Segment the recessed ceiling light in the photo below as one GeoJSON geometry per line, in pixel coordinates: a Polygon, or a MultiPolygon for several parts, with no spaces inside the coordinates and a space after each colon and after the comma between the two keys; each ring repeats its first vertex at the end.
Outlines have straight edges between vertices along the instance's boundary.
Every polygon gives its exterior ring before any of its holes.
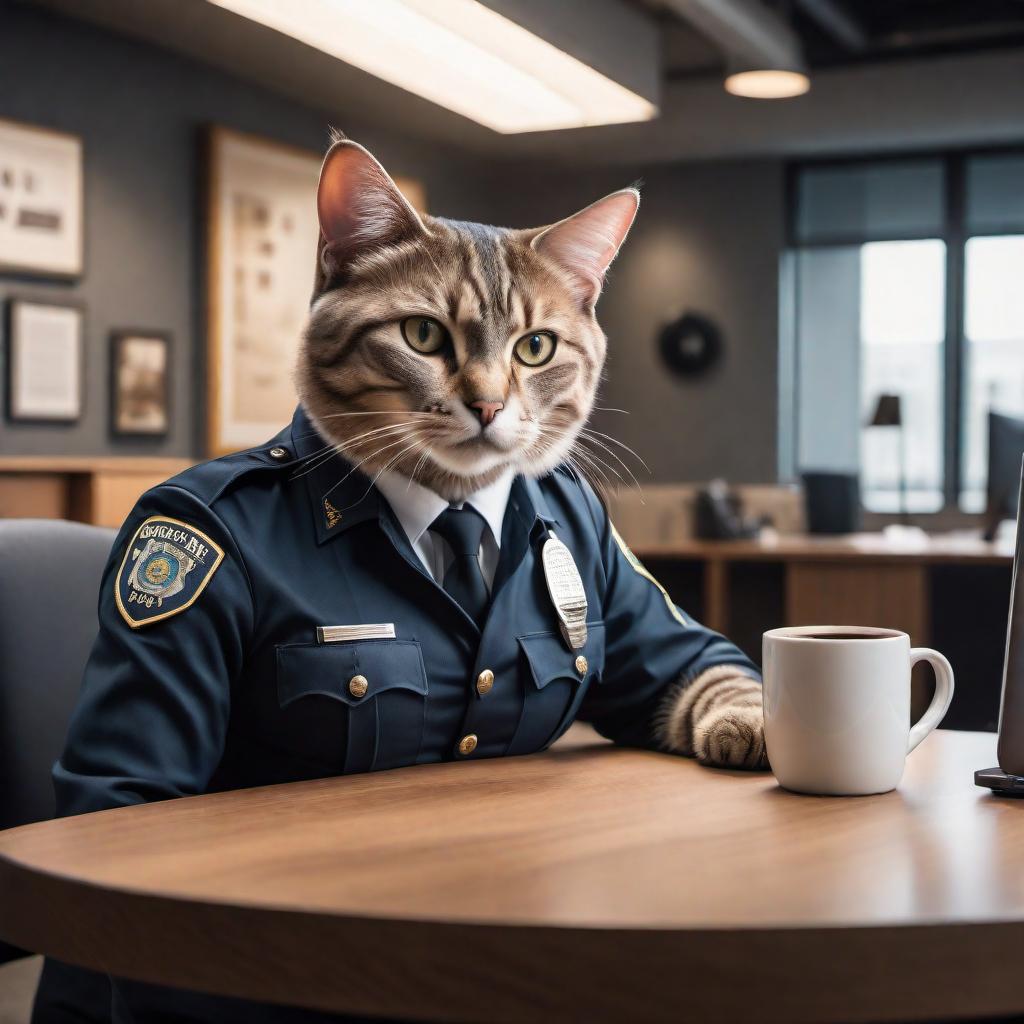
{"type": "Polygon", "coordinates": [[[475,0],[208,0],[215,4],[286,35],[501,133],[515,133],[649,120],[658,114],[653,103],[475,0]]]}
{"type": "Polygon", "coordinates": [[[810,79],[805,73],[793,70],[773,69],[753,69],[733,72],[725,79],[724,86],[729,93],[743,97],[762,99],[778,99],[795,97],[806,93],[810,88],[810,79]]]}

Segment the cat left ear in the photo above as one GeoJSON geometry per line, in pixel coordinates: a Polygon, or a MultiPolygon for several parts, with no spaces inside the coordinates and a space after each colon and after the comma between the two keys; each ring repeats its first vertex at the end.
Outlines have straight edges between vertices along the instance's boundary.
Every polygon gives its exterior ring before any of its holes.
{"type": "Polygon", "coordinates": [[[627,235],[638,209],[640,196],[637,189],[629,188],[608,195],[570,217],[543,230],[533,238],[531,245],[536,251],[550,258],[571,276],[576,294],[583,305],[593,305],[600,294],[605,274],[627,235]]]}
{"type": "Polygon", "coordinates": [[[398,243],[426,230],[419,216],[378,161],[364,148],[351,140],[344,139],[335,142],[326,155],[321,170],[317,196],[317,208],[323,242],[322,261],[339,268],[368,248],[398,243]]]}

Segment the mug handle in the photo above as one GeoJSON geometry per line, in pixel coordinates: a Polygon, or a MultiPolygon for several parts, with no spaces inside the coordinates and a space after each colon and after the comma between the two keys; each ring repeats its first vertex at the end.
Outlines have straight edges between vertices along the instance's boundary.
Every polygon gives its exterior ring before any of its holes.
{"type": "Polygon", "coordinates": [[[954,676],[950,663],[940,652],[929,648],[911,648],[910,653],[910,664],[911,668],[920,661],[928,661],[934,670],[936,684],[934,696],[925,712],[909,732],[908,755],[939,725],[946,713],[952,700],[954,689],[954,676]]]}

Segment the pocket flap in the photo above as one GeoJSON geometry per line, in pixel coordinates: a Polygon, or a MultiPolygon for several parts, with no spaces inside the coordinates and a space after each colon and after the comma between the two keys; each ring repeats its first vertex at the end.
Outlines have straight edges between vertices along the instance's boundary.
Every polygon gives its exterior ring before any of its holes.
{"type": "Polygon", "coordinates": [[[419,642],[409,640],[384,639],[332,644],[306,644],[278,645],[277,650],[277,680],[279,703],[283,707],[302,696],[320,694],[337,699],[351,706],[364,704],[381,693],[394,689],[410,690],[425,696],[429,690],[419,642]],[[350,688],[351,680],[360,675],[366,680],[366,690],[360,693],[360,687],[350,688]]]}
{"type": "Polygon", "coordinates": [[[570,678],[577,682],[587,679],[598,680],[603,669],[605,640],[604,622],[587,623],[587,639],[582,649],[570,651],[559,632],[547,632],[527,634],[516,638],[529,661],[533,681],[538,689],[543,689],[555,678],[570,678]],[[586,659],[586,668],[581,672],[576,665],[581,656],[586,659]]]}

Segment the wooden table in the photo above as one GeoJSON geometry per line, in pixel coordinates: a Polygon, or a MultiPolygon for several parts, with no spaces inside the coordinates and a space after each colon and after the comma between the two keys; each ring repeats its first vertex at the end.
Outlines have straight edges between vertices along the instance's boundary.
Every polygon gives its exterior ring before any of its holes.
{"type": "Polygon", "coordinates": [[[576,729],[567,744],[533,757],[441,765],[184,799],[28,826],[0,834],[0,936],[25,947],[129,977],[336,1010],[451,1021],[910,1020],[1024,1012],[1020,959],[1024,941],[1024,807],[973,787],[972,771],[995,763],[992,734],[937,732],[910,759],[902,788],[884,796],[845,799],[801,797],[781,790],[770,775],[713,771],[671,756],[613,748],[576,729]]]}

